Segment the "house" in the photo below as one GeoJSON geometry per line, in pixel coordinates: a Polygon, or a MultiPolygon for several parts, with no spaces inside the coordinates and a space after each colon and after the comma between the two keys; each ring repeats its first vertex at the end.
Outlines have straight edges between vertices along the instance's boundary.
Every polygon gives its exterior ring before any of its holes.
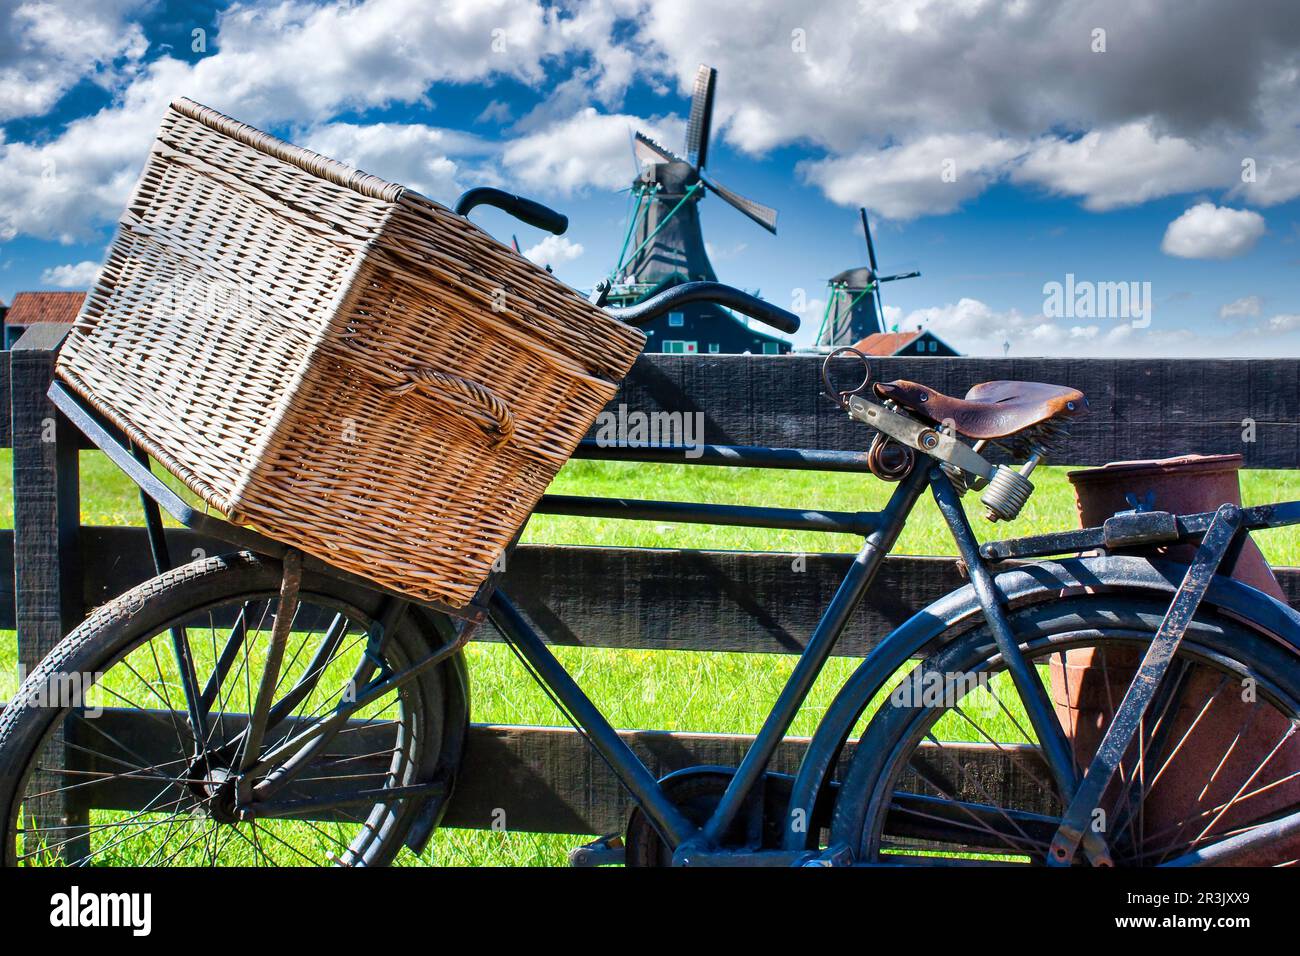
{"type": "Polygon", "coordinates": [[[3,312],[3,347],[9,350],[28,326],[40,323],[74,323],[79,313],[87,293],[79,291],[69,292],[20,292],[15,294],[13,301],[3,312]]]}
{"type": "Polygon", "coordinates": [[[960,356],[959,352],[928,330],[917,330],[909,332],[879,332],[868,335],[852,346],[865,355],[882,357],[891,356],[903,357],[914,356],[938,357],[945,356],[960,356]]]}

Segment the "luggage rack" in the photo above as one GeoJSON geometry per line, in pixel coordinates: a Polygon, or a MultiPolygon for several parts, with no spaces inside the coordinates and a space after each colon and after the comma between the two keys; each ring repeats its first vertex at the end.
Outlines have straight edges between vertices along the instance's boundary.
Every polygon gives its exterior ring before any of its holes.
{"type": "MultiPolygon", "coordinates": [[[[54,381],[46,394],[60,412],[98,449],[108,456],[140,489],[144,506],[145,521],[156,570],[159,574],[171,569],[162,523],[160,509],[189,530],[274,559],[282,559],[291,547],[254,530],[236,525],[221,517],[195,509],[155,474],[144,451],[134,445],[126,435],[60,382],[54,381]]],[[[388,594],[472,624],[478,624],[486,619],[486,605],[495,587],[497,575],[493,574],[470,603],[460,608],[403,594],[359,575],[339,568],[304,552],[302,556],[304,569],[388,594]]]]}
{"type": "MultiPolygon", "coordinates": [[[[1208,531],[1217,512],[1177,514],[1161,511],[1131,511],[1114,514],[1100,526],[1055,533],[989,542],[981,545],[981,557],[992,560],[1044,557],[1097,549],[1108,551],[1127,548],[1193,541],[1208,531]]],[[[1300,500],[1240,508],[1240,526],[1246,532],[1300,524],[1300,500]]]]}

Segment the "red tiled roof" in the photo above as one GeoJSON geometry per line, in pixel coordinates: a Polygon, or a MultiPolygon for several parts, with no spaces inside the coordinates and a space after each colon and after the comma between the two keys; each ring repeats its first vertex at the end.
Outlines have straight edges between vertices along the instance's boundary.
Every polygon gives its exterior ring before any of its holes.
{"type": "Polygon", "coordinates": [[[20,292],[15,294],[13,302],[5,316],[5,323],[10,326],[28,326],[43,322],[64,323],[71,324],[77,317],[87,293],[76,291],[74,292],[20,292]]]}
{"type": "Polygon", "coordinates": [[[907,332],[874,333],[865,337],[853,346],[865,355],[880,356],[895,356],[924,333],[917,331],[907,332]]]}

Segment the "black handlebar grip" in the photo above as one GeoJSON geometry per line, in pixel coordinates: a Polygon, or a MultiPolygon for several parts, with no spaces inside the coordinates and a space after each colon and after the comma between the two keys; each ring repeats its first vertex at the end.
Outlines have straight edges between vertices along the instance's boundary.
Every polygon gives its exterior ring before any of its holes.
{"type": "Polygon", "coordinates": [[[800,329],[800,317],[767,301],[734,288],[724,286],[730,294],[727,298],[718,297],[713,300],[722,305],[727,306],[777,330],[789,334],[795,334],[800,329]]]}
{"type": "Polygon", "coordinates": [[[489,205],[500,209],[529,225],[561,236],[568,228],[568,217],[538,202],[491,187],[477,187],[462,194],[453,209],[458,215],[465,216],[476,206],[489,205]]]}
{"type": "Polygon", "coordinates": [[[800,326],[800,318],[794,314],[739,289],[713,281],[698,281],[677,285],[638,304],[624,309],[607,309],[610,314],[629,324],[639,325],[668,312],[685,303],[697,301],[707,301],[730,308],[780,331],[790,334],[797,332],[800,326]]]}

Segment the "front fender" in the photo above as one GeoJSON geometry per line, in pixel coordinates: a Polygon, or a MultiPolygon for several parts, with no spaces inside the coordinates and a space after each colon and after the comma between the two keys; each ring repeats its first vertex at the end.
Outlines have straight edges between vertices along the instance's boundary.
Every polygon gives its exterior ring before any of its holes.
{"type": "MultiPolygon", "coordinates": [[[[815,732],[796,777],[786,818],[784,849],[805,849],[809,827],[792,827],[796,821],[812,821],[818,798],[824,791],[840,751],[868,703],[882,690],[890,677],[910,659],[924,656],[937,640],[951,640],[983,621],[982,611],[972,586],[968,585],[942,597],[904,622],[873,650],[841,688],[815,732]]],[[[1171,596],[1183,579],[1187,565],[1129,556],[1097,556],[1023,565],[997,575],[994,582],[1008,605],[1017,608],[1054,599],[1064,590],[1148,592],[1171,596]]],[[[1231,578],[1215,576],[1202,603],[1228,613],[1300,652],[1300,614],[1268,595],[1231,578]]]]}
{"type": "MultiPolygon", "coordinates": [[[[443,739],[434,777],[446,781],[447,787],[441,795],[427,798],[406,837],[406,845],[417,855],[422,854],[433,832],[441,821],[452,799],[465,747],[470,717],[470,681],[463,649],[437,666],[444,670],[443,739]]],[[[430,652],[435,650],[446,641],[454,638],[454,623],[446,616],[422,609],[417,610],[423,617],[422,626],[430,652]]]]}

